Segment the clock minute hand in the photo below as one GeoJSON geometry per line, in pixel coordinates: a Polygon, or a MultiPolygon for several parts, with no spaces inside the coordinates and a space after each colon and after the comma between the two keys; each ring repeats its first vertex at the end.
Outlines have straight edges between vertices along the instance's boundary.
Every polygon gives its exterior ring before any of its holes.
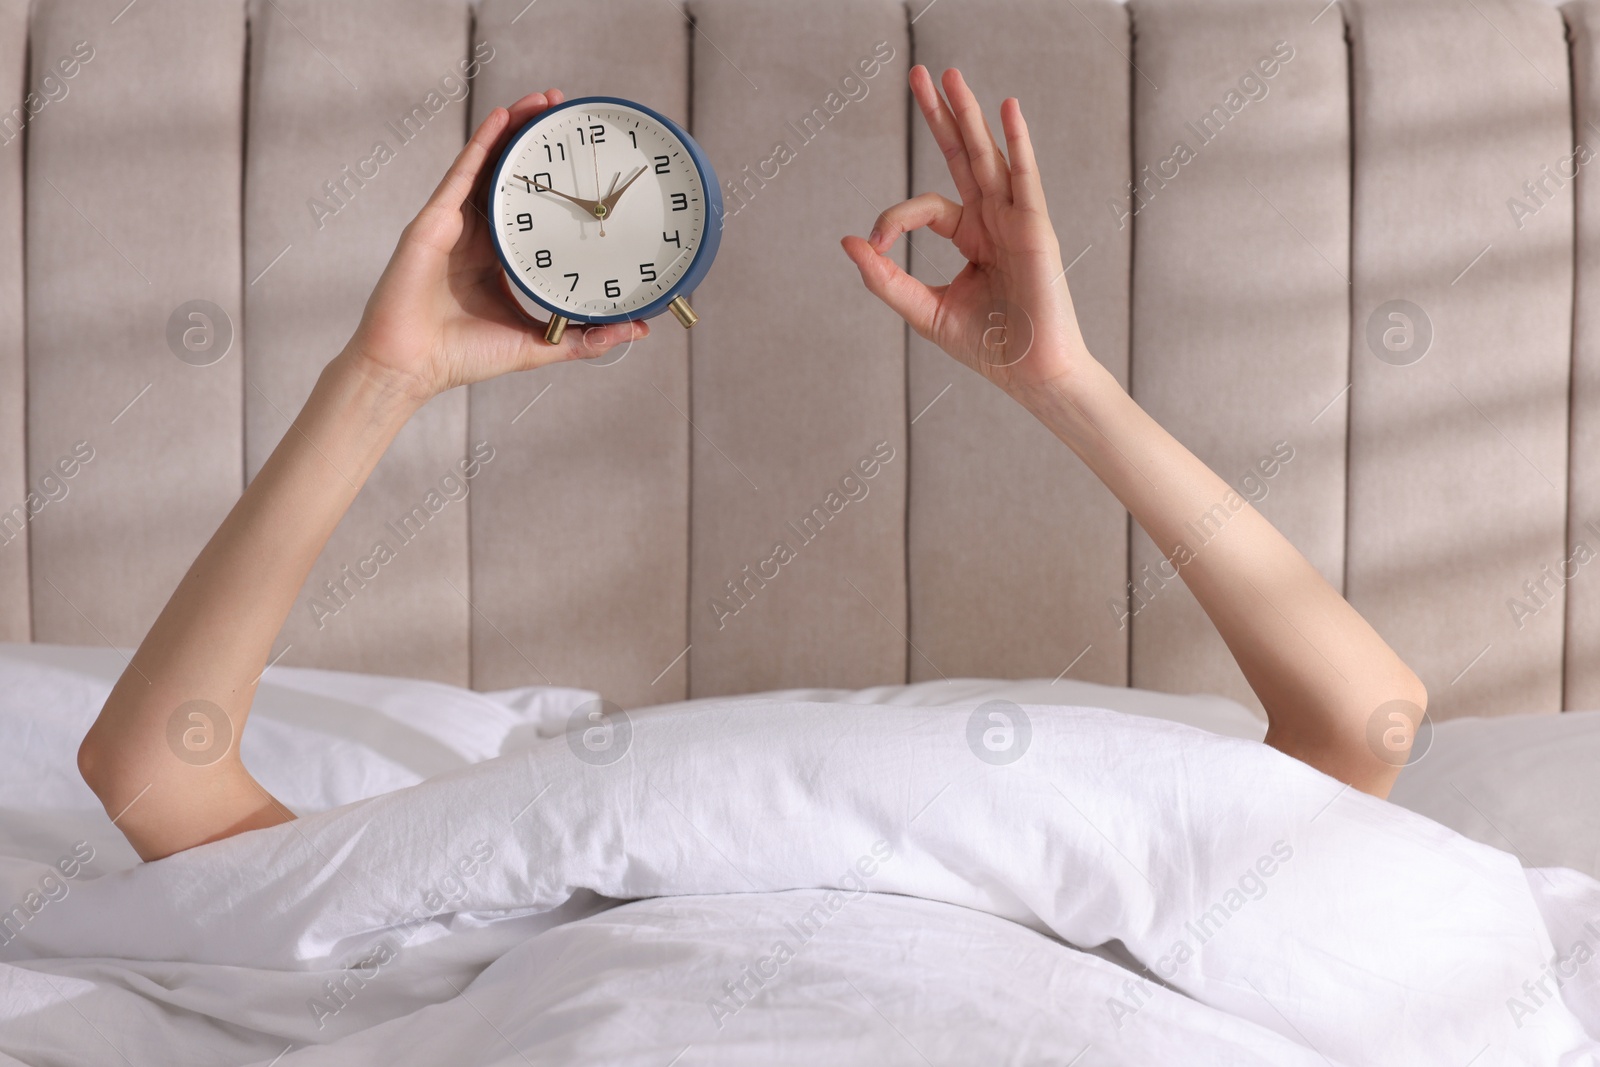
{"type": "Polygon", "coordinates": [[[592,216],[596,215],[599,202],[575,197],[520,175],[513,175],[514,180],[522,181],[539,192],[551,193],[567,200],[581,207],[588,214],[592,216]]]}
{"type": "Polygon", "coordinates": [[[608,216],[614,212],[615,205],[631,184],[649,168],[642,165],[622,186],[611,193],[601,202],[608,216]]]}

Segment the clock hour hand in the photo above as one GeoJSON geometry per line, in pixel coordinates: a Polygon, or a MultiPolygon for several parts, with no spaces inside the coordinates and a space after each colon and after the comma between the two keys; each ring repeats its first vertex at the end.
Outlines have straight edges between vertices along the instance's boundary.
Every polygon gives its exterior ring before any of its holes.
{"type": "Polygon", "coordinates": [[[513,175],[514,180],[522,181],[531,188],[540,192],[551,193],[567,200],[581,207],[586,214],[597,217],[601,217],[603,213],[598,210],[600,205],[598,201],[584,199],[569,195],[521,175],[513,175]]]}
{"type": "Polygon", "coordinates": [[[642,166],[619,188],[615,188],[601,203],[609,217],[614,211],[615,205],[631,184],[649,168],[642,166]]]}

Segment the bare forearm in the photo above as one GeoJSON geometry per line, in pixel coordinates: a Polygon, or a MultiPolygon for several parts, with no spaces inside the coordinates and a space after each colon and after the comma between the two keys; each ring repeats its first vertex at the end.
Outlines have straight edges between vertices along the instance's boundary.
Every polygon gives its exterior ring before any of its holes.
{"type": "Polygon", "coordinates": [[[123,781],[101,781],[108,809],[137,801],[118,822],[140,851],[139,827],[147,823],[167,834],[184,813],[170,810],[185,794],[173,784],[211,789],[213,803],[238,807],[238,818],[260,826],[286,818],[248,778],[237,758],[237,745],[209,761],[204,754],[187,761],[161,748],[170,716],[189,701],[206,701],[227,716],[232,739],[240,734],[273,642],[313,564],[365,480],[416,404],[353,360],[343,356],[328,364],[299,416],[179,584],[111,694],[84,747],[86,776],[93,775],[96,753],[140,745],[142,758],[115,762],[123,781]]]}
{"type": "MultiPolygon", "coordinates": [[[[248,702],[248,688],[264,666],[272,644],[316,558],[412,408],[346,362],[335,359],[324,370],[300,414],[178,586],[134,658],[134,665],[156,683],[248,702]]],[[[124,679],[133,694],[149,686],[132,670],[124,679]]]]}
{"type": "Polygon", "coordinates": [[[1098,475],[1174,565],[1225,641],[1268,713],[1270,743],[1366,790],[1385,795],[1397,769],[1373,752],[1367,741],[1368,722],[1379,708],[1396,699],[1414,703],[1419,717],[1426,698],[1421,682],[1370,626],[1279,531],[1136,404],[1098,363],[1064,383],[1017,396],[1098,475]]]}

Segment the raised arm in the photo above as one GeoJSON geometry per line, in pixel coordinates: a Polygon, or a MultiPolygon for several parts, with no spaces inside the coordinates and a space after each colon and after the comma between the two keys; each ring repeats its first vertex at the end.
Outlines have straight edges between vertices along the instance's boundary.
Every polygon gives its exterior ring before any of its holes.
{"type": "Polygon", "coordinates": [[[292,426],[186,574],[124,672],[79,749],[81,774],[141,857],[148,860],[219,838],[294,818],[243,768],[238,745],[270,648],[314,562],[355,496],[402,425],[429,397],[455,386],[566,359],[596,356],[648,329],[631,322],[567,334],[561,345],[545,345],[540,328],[523,320],[499,293],[498,265],[479,209],[481,173],[507,133],[562,98],[555,90],[529,95],[508,110],[495,108],[466,145],[422,211],[403,233],[348,346],[328,364],[292,426]]]}
{"type": "Polygon", "coordinates": [[[925,337],[1000,387],[1043,422],[1095,472],[1174,565],[1221,635],[1268,713],[1267,743],[1367,793],[1388,795],[1427,704],[1422,682],[1360,615],[1266,519],[1149,416],[1088,352],[1078,326],[1020,104],[1007,98],[1000,109],[1010,161],[997,145],[972,93],[956,70],[945,72],[942,96],[924,67],[911,71],[912,91],[948,163],[962,203],[926,193],[884,212],[869,238],[848,237],[842,242],[868,288],[925,337]],[[953,241],[969,262],[951,284],[931,288],[908,276],[886,253],[901,234],[924,226],[953,241]],[[1233,517],[1202,546],[1188,543],[1188,526],[1221,504],[1233,517]],[[1381,723],[1382,745],[1369,742],[1373,720],[1381,723]]]}

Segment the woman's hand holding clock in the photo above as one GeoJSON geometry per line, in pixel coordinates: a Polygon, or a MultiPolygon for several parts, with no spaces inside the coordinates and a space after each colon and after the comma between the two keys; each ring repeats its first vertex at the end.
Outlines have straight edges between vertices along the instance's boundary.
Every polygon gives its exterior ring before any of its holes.
{"type": "Polygon", "coordinates": [[[539,113],[563,101],[559,89],[527,95],[507,109],[495,108],[472,136],[419,214],[404,230],[395,251],[369,299],[358,328],[340,358],[349,360],[378,382],[420,403],[450,388],[559,361],[600,356],[618,344],[648,335],[644,322],[625,322],[570,331],[554,346],[507,301],[500,287],[502,268],[491,242],[488,223],[479,206],[490,166],[511,133],[539,113]]]}

